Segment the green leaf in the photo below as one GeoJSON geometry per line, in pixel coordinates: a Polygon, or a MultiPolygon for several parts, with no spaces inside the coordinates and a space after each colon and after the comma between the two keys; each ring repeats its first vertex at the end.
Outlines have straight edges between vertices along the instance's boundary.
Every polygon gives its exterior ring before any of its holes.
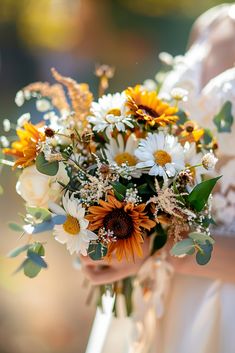
{"type": "Polygon", "coordinates": [[[213,136],[212,132],[208,129],[204,129],[203,142],[204,140],[205,145],[209,145],[212,141],[213,140],[213,136]]]}
{"type": "Polygon", "coordinates": [[[199,265],[205,265],[209,262],[211,258],[211,254],[205,253],[201,253],[203,252],[198,251],[196,255],[196,260],[199,265]]]}
{"type": "Polygon", "coordinates": [[[9,252],[8,257],[16,257],[23,252],[27,250],[28,250],[31,245],[30,244],[26,244],[26,245],[19,247],[16,248],[9,252]]]}
{"type": "Polygon", "coordinates": [[[177,114],[176,114],[179,118],[179,120],[177,122],[178,125],[183,125],[188,119],[187,115],[183,110],[179,110],[177,114]]]}
{"type": "Polygon", "coordinates": [[[41,256],[34,252],[29,249],[27,253],[28,258],[34,263],[41,268],[42,266],[42,268],[46,268],[48,267],[47,264],[41,256]]]}
{"type": "Polygon", "coordinates": [[[92,260],[96,261],[102,259],[105,255],[106,257],[107,251],[107,247],[100,243],[90,243],[88,250],[88,254],[92,260]]]}
{"type": "Polygon", "coordinates": [[[37,276],[41,270],[42,267],[39,266],[31,260],[32,259],[27,258],[22,265],[18,270],[20,270],[22,267],[23,265],[24,273],[25,275],[30,278],[33,278],[37,276]]]}
{"type": "Polygon", "coordinates": [[[49,162],[45,159],[45,157],[42,151],[37,157],[36,160],[36,167],[39,172],[50,176],[54,176],[57,174],[59,167],[59,161],[49,162]]]}
{"type": "Polygon", "coordinates": [[[28,213],[35,218],[40,220],[44,222],[45,221],[49,221],[51,218],[51,214],[48,210],[44,208],[32,207],[27,206],[26,208],[27,212],[28,213]]]}
{"type": "Polygon", "coordinates": [[[232,104],[230,101],[226,101],[228,102],[225,102],[220,111],[214,118],[213,121],[217,128],[218,132],[231,132],[231,127],[233,123],[234,119],[232,115],[232,104]]]}
{"type": "Polygon", "coordinates": [[[127,188],[126,186],[119,182],[111,182],[111,186],[112,185],[114,190],[118,192],[120,194],[124,196],[125,196],[127,188]]]}
{"type": "Polygon", "coordinates": [[[194,242],[204,245],[207,241],[211,244],[214,244],[215,243],[214,239],[206,234],[195,232],[193,232],[188,235],[194,242]]]}
{"type": "Polygon", "coordinates": [[[18,224],[12,222],[11,221],[8,225],[10,229],[16,232],[22,232],[24,231],[22,226],[18,224]]]}
{"type": "Polygon", "coordinates": [[[0,196],[3,195],[4,191],[3,187],[0,185],[0,196]]]}
{"type": "Polygon", "coordinates": [[[192,253],[192,249],[194,249],[195,245],[192,239],[190,238],[188,238],[183,240],[179,242],[178,242],[174,245],[170,251],[170,254],[174,256],[179,256],[187,254],[191,254],[192,253]]]}
{"type": "Polygon", "coordinates": [[[196,211],[201,212],[204,207],[205,206],[212,191],[216,183],[221,177],[221,176],[215,178],[207,180],[204,181],[195,186],[194,188],[188,196],[187,199],[191,207],[193,207],[196,211]]]}
{"type": "Polygon", "coordinates": [[[167,240],[167,234],[160,224],[159,224],[154,228],[154,232],[156,232],[156,234],[154,238],[152,247],[151,254],[152,255],[158,250],[160,249],[166,244],[167,240]]]}

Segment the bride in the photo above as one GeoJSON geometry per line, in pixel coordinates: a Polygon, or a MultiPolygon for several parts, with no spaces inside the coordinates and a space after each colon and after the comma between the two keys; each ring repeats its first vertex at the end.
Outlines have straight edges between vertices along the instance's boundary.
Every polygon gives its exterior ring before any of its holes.
{"type": "MultiPolygon", "coordinates": [[[[103,269],[86,257],[82,259],[83,268],[88,278],[95,284],[108,283],[138,273],[136,277],[142,279],[146,276],[151,276],[156,285],[150,299],[146,300],[137,285],[135,293],[136,310],[133,319],[114,319],[109,331],[103,352],[154,353],[233,353],[235,348],[235,336],[234,332],[235,322],[235,211],[235,120],[229,132],[222,132],[217,135],[219,146],[219,159],[217,174],[223,176],[220,186],[214,195],[213,206],[217,222],[212,234],[216,239],[216,246],[210,263],[203,268],[195,264],[195,260],[189,256],[183,259],[166,258],[161,254],[157,260],[148,256],[148,245],[145,241],[145,258],[134,264],[115,263],[103,269]]],[[[185,56],[175,60],[174,70],[168,75],[161,92],[167,93],[174,87],[179,86],[189,91],[189,99],[186,108],[193,120],[197,120],[205,127],[211,128],[216,132],[212,119],[218,113],[225,102],[230,100],[233,106],[232,112],[235,117],[235,68],[231,68],[235,61],[235,5],[221,5],[206,12],[195,23],[191,37],[191,46],[185,56]]]]}

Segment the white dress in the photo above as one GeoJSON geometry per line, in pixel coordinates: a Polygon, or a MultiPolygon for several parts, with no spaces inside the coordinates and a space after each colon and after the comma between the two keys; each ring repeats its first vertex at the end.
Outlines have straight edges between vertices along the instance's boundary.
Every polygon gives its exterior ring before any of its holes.
{"type": "MultiPolygon", "coordinates": [[[[132,319],[126,318],[114,319],[109,331],[103,352],[123,353],[235,353],[235,284],[225,283],[220,280],[213,280],[200,277],[174,274],[172,269],[165,259],[161,259],[157,263],[150,259],[144,266],[139,275],[143,277],[151,273],[154,278],[156,285],[151,297],[144,300],[140,288],[136,286],[135,294],[136,310],[132,319]]],[[[213,79],[202,89],[200,84],[201,64],[202,59],[206,56],[208,51],[206,39],[208,33],[204,33],[184,57],[180,59],[174,70],[167,79],[162,90],[168,92],[175,86],[180,86],[189,90],[187,109],[191,114],[192,119],[197,120],[205,127],[212,128],[216,132],[212,119],[226,101],[230,100],[233,105],[232,112],[235,117],[235,68],[227,71],[213,79]]],[[[218,135],[221,162],[218,173],[223,175],[219,190],[214,197],[214,208],[220,224],[215,231],[218,235],[235,236],[235,120],[230,133],[223,133],[218,135]]],[[[207,31],[211,30],[214,22],[229,15],[232,8],[228,5],[222,5],[219,17],[212,10],[206,15],[209,19],[207,31]]]]}

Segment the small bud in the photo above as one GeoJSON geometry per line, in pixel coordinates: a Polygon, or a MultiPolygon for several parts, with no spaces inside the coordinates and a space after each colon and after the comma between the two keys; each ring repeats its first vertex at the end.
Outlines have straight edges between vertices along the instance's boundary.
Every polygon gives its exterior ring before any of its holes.
{"type": "Polygon", "coordinates": [[[21,89],[20,91],[18,91],[15,98],[15,102],[18,107],[21,107],[24,103],[25,100],[24,93],[21,89]]]}
{"type": "Polygon", "coordinates": [[[5,132],[9,132],[11,128],[11,124],[9,120],[10,119],[4,119],[3,122],[3,128],[5,132]]]}
{"type": "Polygon", "coordinates": [[[38,99],[36,102],[36,109],[40,112],[45,112],[51,109],[51,105],[49,101],[46,99],[38,99]]]}

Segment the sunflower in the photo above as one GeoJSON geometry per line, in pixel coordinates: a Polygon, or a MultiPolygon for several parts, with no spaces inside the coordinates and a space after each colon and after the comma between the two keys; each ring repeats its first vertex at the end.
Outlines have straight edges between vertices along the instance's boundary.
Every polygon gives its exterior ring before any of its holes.
{"type": "Polygon", "coordinates": [[[204,130],[203,129],[199,127],[197,123],[191,120],[189,120],[179,127],[182,129],[182,130],[179,137],[179,141],[183,144],[186,142],[192,143],[194,142],[198,142],[204,134],[204,130]]]}
{"type": "Polygon", "coordinates": [[[32,124],[28,122],[24,124],[23,129],[17,129],[17,134],[20,140],[15,141],[11,144],[11,148],[5,148],[3,151],[5,154],[13,156],[17,159],[13,167],[19,167],[17,166],[26,167],[31,165],[35,158],[37,154],[38,150],[38,144],[43,141],[45,141],[45,134],[39,131],[37,127],[32,124]]]}
{"type": "Polygon", "coordinates": [[[87,218],[90,222],[88,228],[92,231],[103,228],[108,232],[108,231],[112,232],[113,236],[116,241],[110,242],[108,246],[108,253],[107,255],[109,258],[114,251],[119,262],[125,256],[128,261],[130,256],[134,259],[136,253],[140,258],[142,255],[142,249],[141,245],[143,241],[142,229],[149,230],[154,227],[156,223],[149,218],[144,211],[145,207],[145,204],[140,204],[136,206],[130,203],[120,202],[113,195],[109,195],[106,202],[102,200],[99,201],[99,206],[90,206],[87,218]]]}
{"type": "Polygon", "coordinates": [[[142,121],[151,126],[165,126],[170,124],[174,124],[178,119],[177,113],[178,109],[177,107],[171,107],[168,103],[164,102],[158,98],[157,93],[154,91],[148,92],[150,91],[144,90],[139,84],[133,88],[128,88],[125,92],[128,99],[126,104],[129,108],[129,113],[135,116],[138,121],[142,121]]]}

